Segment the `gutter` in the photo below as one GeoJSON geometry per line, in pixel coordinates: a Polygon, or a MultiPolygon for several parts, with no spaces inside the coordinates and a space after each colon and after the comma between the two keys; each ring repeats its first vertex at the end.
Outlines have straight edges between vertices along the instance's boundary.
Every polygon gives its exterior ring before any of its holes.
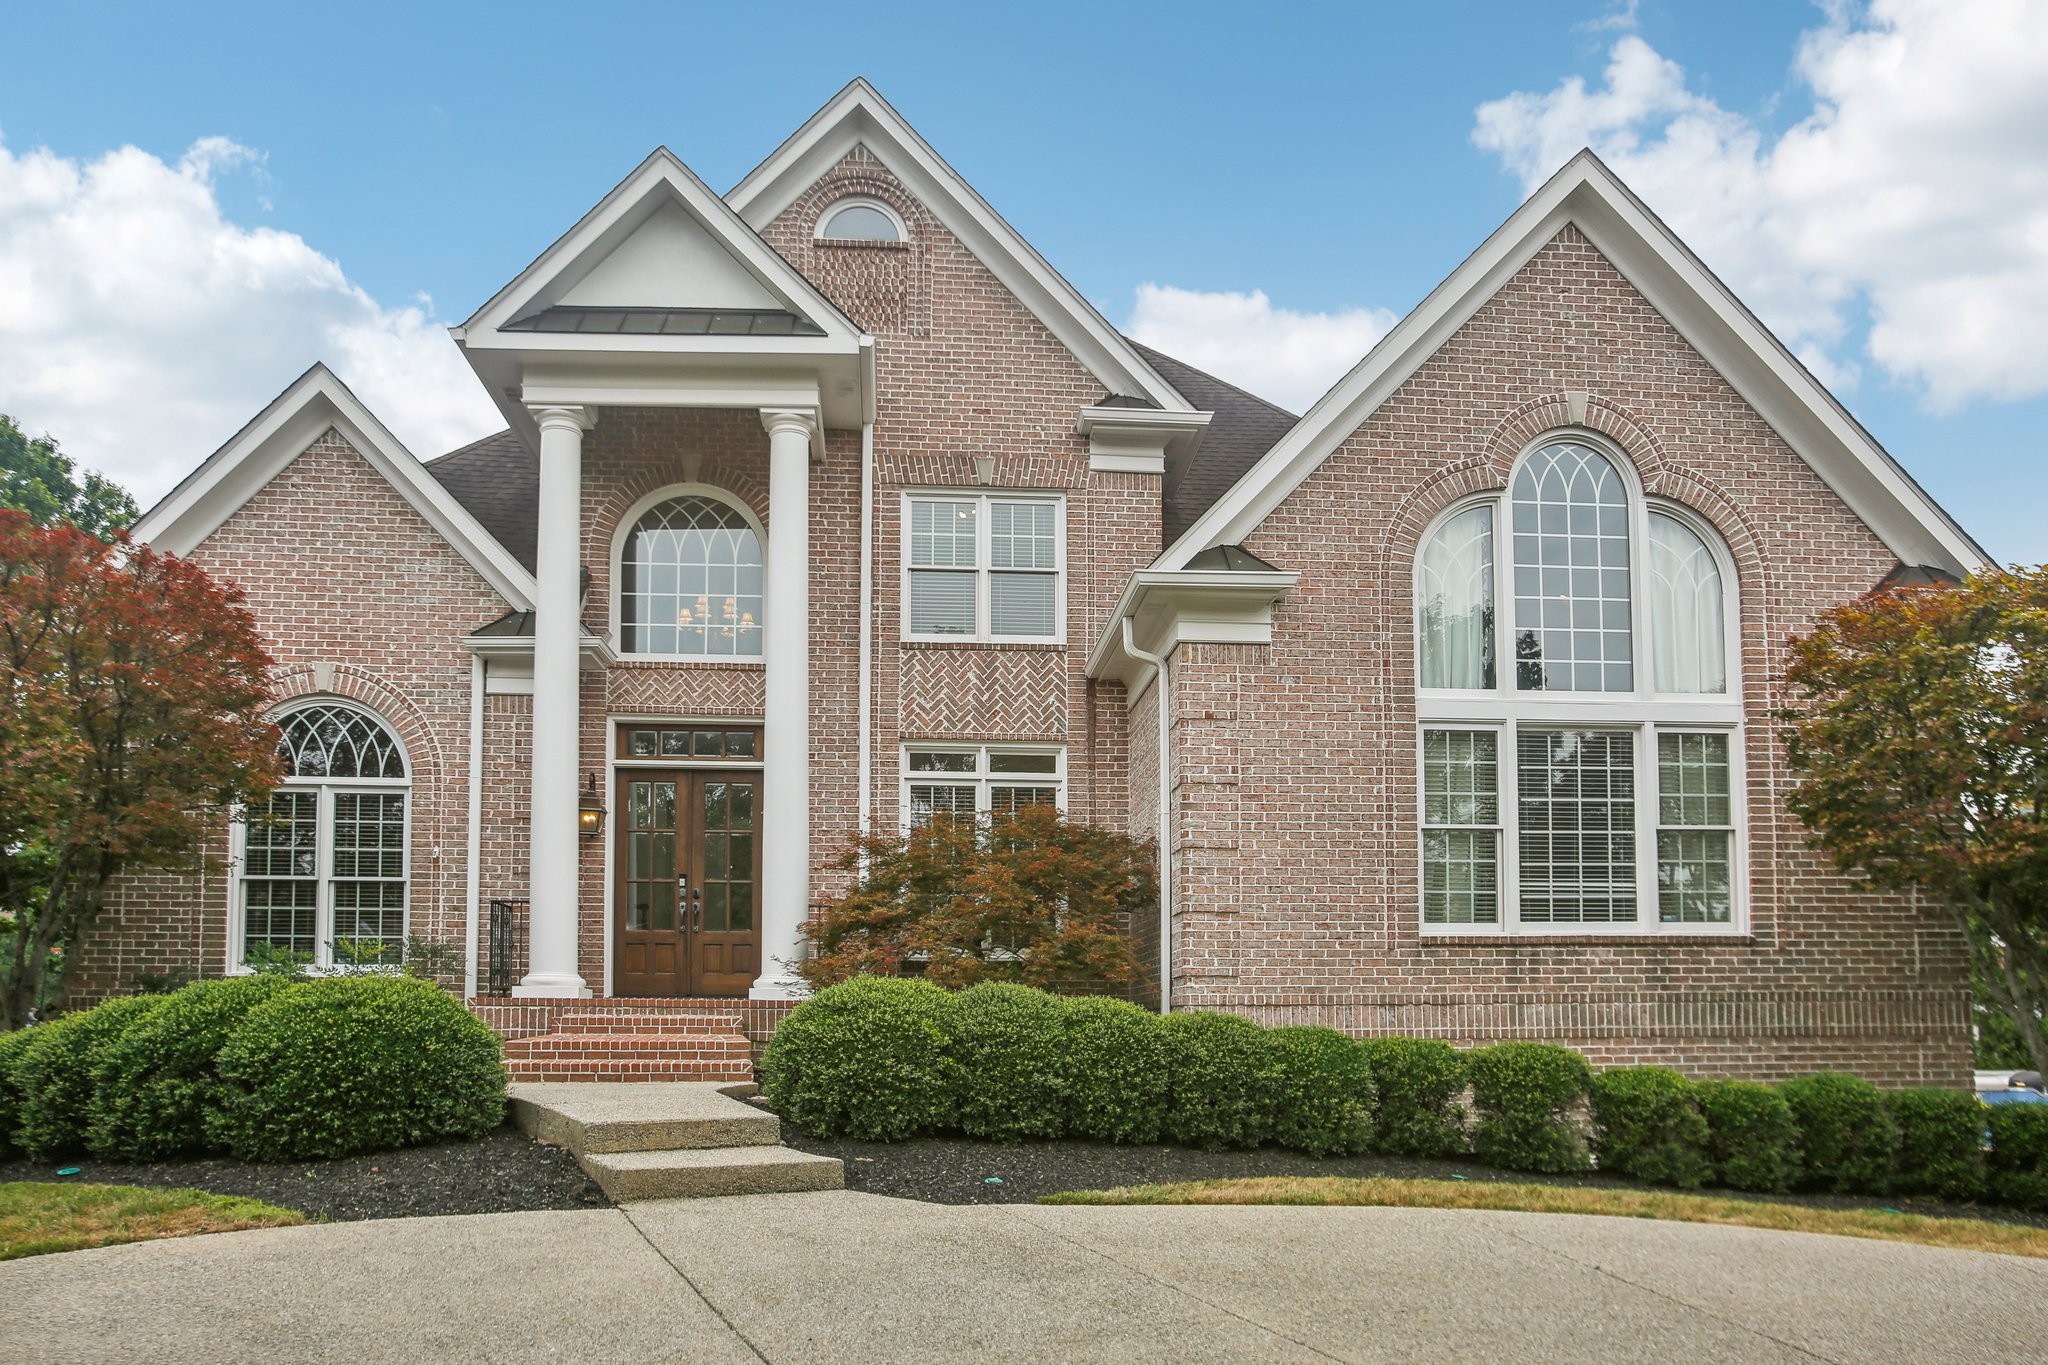
{"type": "Polygon", "coordinates": [[[873,417],[862,424],[862,450],[859,564],[859,636],[857,678],[857,830],[864,839],[872,830],[872,730],[873,518],[874,512],[873,417]]]}
{"type": "Polygon", "coordinates": [[[1121,621],[1123,647],[1130,656],[1154,667],[1158,691],[1158,821],[1160,922],[1159,927],[1160,1011],[1163,1015],[1172,1013],[1172,822],[1170,816],[1171,789],[1169,767],[1170,713],[1168,703],[1168,662],[1165,657],[1142,650],[1135,644],[1130,617],[1126,614],[1121,621]]]}

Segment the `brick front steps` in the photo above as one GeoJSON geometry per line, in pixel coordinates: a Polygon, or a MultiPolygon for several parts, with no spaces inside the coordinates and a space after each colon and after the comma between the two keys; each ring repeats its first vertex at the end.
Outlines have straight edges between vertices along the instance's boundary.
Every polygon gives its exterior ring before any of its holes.
{"type": "Polygon", "coordinates": [[[542,1002],[473,1002],[472,1011],[506,1037],[504,1056],[510,1078],[516,1082],[629,1082],[690,1081],[745,1083],[753,1079],[753,1049],[738,1002],[617,998],[542,1002]]]}
{"type": "Polygon", "coordinates": [[[753,1090],[752,1085],[699,1082],[615,1084],[587,1083],[515,1083],[511,1089],[512,1114],[519,1127],[539,1140],[566,1147],[613,1202],[723,1195],[776,1193],[843,1188],[843,1167],[839,1160],[796,1151],[780,1145],[778,1119],[737,1099],[753,1090]]]}

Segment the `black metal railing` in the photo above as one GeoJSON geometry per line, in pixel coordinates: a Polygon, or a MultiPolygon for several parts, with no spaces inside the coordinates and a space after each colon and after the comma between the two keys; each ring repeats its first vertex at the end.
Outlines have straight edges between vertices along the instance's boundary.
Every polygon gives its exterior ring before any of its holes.
{"type": "Polygon", "coordinates": [[[494,899],[490,902],[486,957],[483,974],[487,994],[494,996],[508,995],[514,982],[523,977],[528,936],[529,901],[525,899],[494,899]]]}

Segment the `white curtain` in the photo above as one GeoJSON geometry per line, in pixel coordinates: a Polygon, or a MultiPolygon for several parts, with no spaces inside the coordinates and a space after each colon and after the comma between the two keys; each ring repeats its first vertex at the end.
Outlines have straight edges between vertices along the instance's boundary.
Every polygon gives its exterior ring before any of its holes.
{"type": "Polygon", "coordinates": [[[1717,560],[1699,535],[1677,518],[1654,512],[1649,516],[1652,586],[1651,614],[1654,687],[1664,693],[1709,694],[1726,692],[1727,680],[1723,585],[1717,560]]]}
{"type": "Polygon", "coordinates": [[[1492,642],[1493,604],[1493,508],[1479,505],[1451,518],[1437,531],[1424,550],[1419,567],[1422,659],[1420,685],[1425,688],[1488,689],[1494,686],[1492,642]]]}

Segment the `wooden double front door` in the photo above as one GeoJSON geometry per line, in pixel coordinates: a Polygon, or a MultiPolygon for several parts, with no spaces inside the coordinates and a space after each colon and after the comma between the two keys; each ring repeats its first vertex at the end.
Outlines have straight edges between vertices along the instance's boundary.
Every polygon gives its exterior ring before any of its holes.
{"type": "Polygon", "coordinates": [[[759,974],[760,785],[758,772],[635,769],[619,773],[616,801],[614,992],[622,996],[745,996],[759,974]]]}

